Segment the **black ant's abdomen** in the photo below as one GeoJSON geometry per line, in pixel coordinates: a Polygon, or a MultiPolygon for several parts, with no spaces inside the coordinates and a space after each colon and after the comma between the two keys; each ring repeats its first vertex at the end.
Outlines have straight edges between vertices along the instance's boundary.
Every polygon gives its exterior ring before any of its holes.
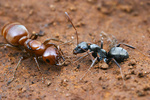
{"type": "Polygon", "coordinates": [[[112,47],[108,53],[108,57],[107,55],[108,58],[113,58],[118,62],[122,62],[126,59],[129,58],[128,52],[124,49],[120,47],[113,47],[113,49],[112,47]]]}

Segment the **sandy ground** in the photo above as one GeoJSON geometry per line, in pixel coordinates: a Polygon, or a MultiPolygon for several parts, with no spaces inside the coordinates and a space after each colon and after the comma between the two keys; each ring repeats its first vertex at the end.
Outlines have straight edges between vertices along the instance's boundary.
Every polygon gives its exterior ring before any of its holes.
{"type": "MultiPolygon", "coordinates": [[[[30,33],[35,32],[39,32],[39,30],[46,32],[44,36],[36,39],[43,43],[45,39],[52,38],[57,38],[63,41],[67,41],[71,40],[71,37],[76,37],[75,33],[74,29],[68,21],[66,16],[64,12],[67,11],[71,18],[78,31],[79,35],[79,42],[83,41],[95,43],[100,45],[101,35],[100,36],[101,31],[105,31],[106,35],[103,34],[104,42],[104,49],[109,51],[109,47],[111,43],[106,36],[107,35],[112,41],[114,36],[118,42],[123,42],[131,45],[138,48],[134,50],[125,46],[121,45],[121,46],[128,51],[130,58],[120,64],[123,74],[125,78],[125,88],[123,85],[123,81],[121,77],[119,68],[113,63],[108,66],[103,62],[97,62],[91,70],[85,77],[81,82],[80,79],[84,74],[87,70],[91,64],[90,58],[88,56],[82,60],[75,63],[71,63],[66,66],[55,66],[49,65],[44,62],[40,60],[39,62],[42,73],[45,78],[45,82],[42,84],[42,77],[37,69],[36,64],[32,58],[27,59],[22,62],[16,73],[16,78],[11,84],[7,86],[7,83],[13,76],[14,69],[22,55],[21,51],[13,50],[15,49],[0,47],[0,99],[15,99],[52,100],[60,100],[58,99],[67,100],[125,100],[136,100],[140,99],[145,100],[150,100],[150,58],[147,56],[150,56],[150,1],[146,0],[77,0],[0,0],[0,29],[2,29],[3,25],[9,22],[19,22],[27,27],[30,33]],[[141,51],[142,53],[138,52],[141,51]],[[144,53],[145,55],[141,54],[144,53]]],[[[62,45],[61,48],[65,56],[70,56],[70,60],[73,62],[85,54],[80,54],[76,56],[71,53],[76,46],[76,38],[72,42],[66,45],[62,45]]],[[[6,42],[2,35],[0,35],[0,42],[6,43],[6,42]]]]}

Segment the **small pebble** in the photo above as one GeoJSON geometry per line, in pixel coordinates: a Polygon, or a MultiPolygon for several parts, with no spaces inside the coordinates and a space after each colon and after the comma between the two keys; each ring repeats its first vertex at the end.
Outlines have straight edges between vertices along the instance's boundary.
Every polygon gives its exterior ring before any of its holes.
{"type": "Polygon", "coordinates": [[[59,38],[59,33],[55,33],[55,38],[59,38]]]}
{"type": "Polygon", "coordinates": [[[150,34],[150,28],[149,28],[147,30],[150,34]]]}
{"type": "Polygon", "coordinates": [[[56,9],[55,5],[49,5],[50,9],[53,11],[57,10],[56,9]]]}
{"type": "Polygon", "coordinates": [[[129,66],[130,70],[131,69],[135,68],[133,66],[129,66]]]}
{"type": "Polygon", "coordinates": [[[104,69],[105,70],[109,68],[109,65],[105,63],[101,63],[103,64],[99,64],[101,69],[104,69]]]}
{"type": "Polygon", "coordinates": [[[88,3],[93,4],[97,2],[97,0],[87,0],[88,3]]]}
{"type": "Polygon", "coordinates": [[[135,66],[136,65],[136,61],[133,59],[131,59],[128,65],[129,66],[135,66]]]}
{"type": "Polygon", "coordinates": [[[79,22],[76,24],[76,28],[77,27],[85,26],[85,23],[83,22],[79,22]]]}
{"type": "Polygon", "coordinates": [[[133,7],[129,5],[122,5],[120,6],[121,10],[123,10],[124,12],[131,13],[133,11],[133,7]]]}
{"type": "Polygon", "coordinates": [[[117,76],[118,81],[119,80],[122,80],[122,76],[117,76]]]}
{"type": "Polygon", "coordinates": [[[72,6],[69,8],[71,11],[76,11],[78,9],[76,7],[72,6]]]}
{"type": "Polygon", "coordinates": [[[48,81],[47,86],[49,86],[53,83],[51,81],[48,81]]]}
{"type": "Polygon", "coordinates": [[[31,10],[29,11],[29,15],[31,15],[35,12],[32,10],[31,10]]]}
{"type": "Polygon", "coordinates": [[[148,84],[142,89],[145,91],[150,91],[150,85],[148,84]]]}
{"type": "Polygon", "coordinates": [[[146,75],[142,72],[139,72],[138,75],[139,78],[141,78],[145,76],[146,75]]]}
{"type": "Polygon", "coordinates": [[[145,92],[143,91],[138,90],[137,92],[136,92],[138,96],[145,96],[145,92]]]}
{"type": "Polygon", "coordinates": [[[134,70],[130,72],[132,73],[130,74],[134,74],[135,75],[136,74],[134,70]]]}
{"type": "Polygon", "coordinates": [[[129,75],[125,75],[125,78],[126,80],[131,78],[131,76],[129,75]]]}

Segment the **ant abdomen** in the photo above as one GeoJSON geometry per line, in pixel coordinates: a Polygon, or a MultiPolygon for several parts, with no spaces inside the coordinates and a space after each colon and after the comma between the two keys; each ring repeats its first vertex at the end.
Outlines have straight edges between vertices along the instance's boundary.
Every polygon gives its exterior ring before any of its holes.
{"type": "Polygon", "coordinates": [[[1,35],[2,34],[3,35],[7,42],[11,44],[12,45],[16,46],[20,45],[19,42],[20,39],[24,36],[28,36],[29,34],[29,33],[25,26],[24,26],[19,23],[15,22],[16,23],[9,23],[5,25],[2,29],[1,35]]]}

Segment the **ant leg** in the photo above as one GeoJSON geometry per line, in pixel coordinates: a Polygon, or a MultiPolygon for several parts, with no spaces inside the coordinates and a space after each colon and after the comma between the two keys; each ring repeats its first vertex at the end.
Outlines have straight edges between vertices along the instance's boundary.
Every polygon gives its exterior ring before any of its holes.
{"type": "Polygon", "coordinates": [[[115,63],[120,69],[120,71],[123,81],[124,86],[125,86],[125,82],[124,78],[121,67],[118,63],[113,57],[112,59],[115,63]]]}
{"type": "Polygon", "coordinates": [[[79,58],[75,61],[72,63],[75,63],[80,60],[89,55],[88,53],[83,56],[79,58]]]}
{"type": "Polygon", "coordinates": [[[61,64],[60,62],[57,64],[55,65],[60,66],[65,65],[65,62],[69,61],[71,64],[71,61],[67,59],[68,60],[64,60],[61,64]]]}
{"type": "Polygon", "coordinates": [[[21,57],[16,67],[15,68],[14,75],[13,73],[13,78],[9,81],[8,81],[7,85],[9,85],[15,78],[16,72],[20,64],[23,59],[23,57],[21,57]]]}
{"type": "Polygon", "coordinates": [[[37,36],[43,36],[44,34],[45,33],[41,30],[40,29],[39,33],[33,33],[30,37],[29,39],[35,40],[39,37],[37,36]]]}
{"type": "Polygon", "coordinates": [[[132,46],[124,43],[120,43],[115,47],[118,47],[122,44],[133,49],[134,49],[136,48],[132,46]]]}
{"type": "Polygon", "coordinates": [[[51,40],[59,42],[64,43],[64,42],[58,39],[54,38],[49,38],[51,39],[46,39],[43,43],[44,45],[49,44],[47,43],[51,41],[49,40],[51,40]]]}
{"type": "Polygon", "coordinates": [[[119,43],[116,47],[118,47],[122,44],[130,48],[135,49],[139,52],[145,56],[149,57],[149,56],[143,53],[138,49],[137,48],[127,44],[123,43],[119,43]]]}
{"type": "Polygon", "coordinates": [[[103,31],[101,31],[100,35],[101,33],[101,35],[106,37],[107,39],[108,37],[108,41],[112,42],[112,40],[108,35],[108,34],[103,31]]]}
{"type": "Polygon", "coordinates": [[[101,43],[101,49],[103,49],[103,38],[102,36],[101,43]]]}
{"type": "Polygon", "coordinates": [[[71,40],[58,45],[59,46],[69,43],[73,41],[73,39],[71,40]]]}
{"type": "Polygon", "coordinates": [[[92,63],[88,70],[80,79],[81,81],[85,76],[90,70],[94,65],[97,59],[97,56],[92,62],[92,63]]]}
{"type": "Polygon", "coordinates": [[[20,50],[19,48],[14,46],[10,44],[0,43],[0,47],[4,47],[5,46],[13,49],[20,50]]]}
{"type": "Polygon", "coordinates": [[[115,37],[116,36],[111,35],[113,34],[108,34],[103,31],[102,30],[100,35],[104,37],[105,38],[107,38],[107,42],[108,41],[112,43],[108,46],[111,48],[114,47],[115,44],[116,46],[117,40],[115,37]]]}
{"type": "Polygon", "coordinates": [[[40,71],[42,78],[42,84],[44,81],[43,80],[43,76],[38,62],[37,59],[37,57],[34,57],[35,63],[36,61],[38,71],[40,71]]]}
{"type": "Polygon", "coordinates": [[[49,38],[51,39],[47,39],[42,43],[45,45],[49,44],[47,43],[51,41],[49,40],[58,41],[56,42],[60,42],[63,43],[58,46],[62,45],[72,42],[73,39],[69,41],[65,42],[62,41],[58,39],[54,38],[49,38]]]}
{"type": "Polygon", "coordinates": [[[86,49],[80,48],[81,49],[86,52],[87,52],[87,53],[90,57],[93,63],[93,59],[91,53],[93,53],[93,50],[90,54],[89,51],[84,50],[86,49]]]}
{"type": "Polygon", "coordinates": [[[90,56],[92,61],[93,61],[92,55],[90,54],[94,52],[93,51],[91,52],[86,52],[88,53],[79,58],[75,61],[72,63],[75,63],[80,60],[89,55],[90,55],[91,55],[91,56],[90,56]]]}

